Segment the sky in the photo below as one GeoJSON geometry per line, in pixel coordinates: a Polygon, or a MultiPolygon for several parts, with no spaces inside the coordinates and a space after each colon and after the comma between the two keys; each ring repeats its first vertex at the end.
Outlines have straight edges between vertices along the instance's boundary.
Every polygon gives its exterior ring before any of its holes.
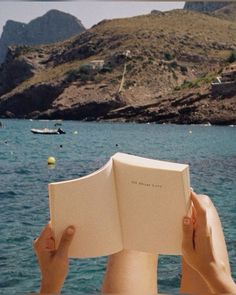
{"type": "Polygon", "coordinates": [[[47,1],[43,2],[37,1],[0,1],[0,35],[1,35],[3,27],[7,20],[9,19],[26,23],[37,17],[41,16],[51,9],[57,9],[72,14],[78,18],[86,28],[89,28],[93,25],[104,19],[108,19],[126,17],[137,15],[150,13],[154,9],[164,11],[183,7],[184,3],[180,1],[174,2],[162,1],[164,2],[154,1],[150,2],[146,1],[91,1],[85,0],[83,1],[59,1],[61,2],[53,1],[54,2],[47,1]]]}

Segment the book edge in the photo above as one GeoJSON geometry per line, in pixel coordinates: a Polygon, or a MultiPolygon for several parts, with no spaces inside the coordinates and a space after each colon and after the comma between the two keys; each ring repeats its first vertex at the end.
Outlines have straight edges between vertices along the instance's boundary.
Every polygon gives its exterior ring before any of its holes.
{"type": "Polygon", "coordinates": [[[121,214],[119,201],[118,194],[116,178],[116,173],[115,169],[114,160],[113,156],[111,157],[112,165],[113,177],[114,183],[115,197],[117,205],[119,220],[121,236],[122,249],[121,250],[125,249],[124,248],[124,242],[123,231],[121,218],[121,214]]]}
{"type": "Polygon", "coordinates": [[[186,164],[173,162],[162,160],[147,158],[139,156],[129,154],[118,152],[111,157],[112,159],[119,162],[123,164],[126,164],[130,166],[134,166],[151,169],[167,170],[179,172],[182,172],[190,165],[186,164]],[[156,162],[156,163],[161,165],[162,163],[165,165],[169,165],[169,167],[157,167],[159,166],[153,167],[155,166],[150,167],[143,165],[132,163],[128,163],[125,158],[129,157],[128,158],[132,161],[136,159],[139,160],[139,159],[143,161],[145,160],[148,162],[156,162]]]}
{"type": "MultiPolygon", "coordinates": [[[[54,189],[53,185],[49,184],[48,184],[49,200],[48,198],[49,204],[50,221],[50,226],[52,230],[54,235],[55,235],[55,226],[56,228],[55,220],[54,211],[55,213],[54,206],[54,189]]],[[[56,240],[56,249],[57,247],[57,243],[58,243],[56,240]]]]}
{"type": "Polygon", "coordinates": [[[106,166],[112,165],[112,156],[102,167],[95,171],[81,177],[75,178],[76,179],[64,180],[56,182],[49,183],[49,186],[53,187],[55,185],[67,183],[73,182],[77,182],[76,181],[85,179],[95,175],[102,171],[104,169],[108,167],[106,166]]]}

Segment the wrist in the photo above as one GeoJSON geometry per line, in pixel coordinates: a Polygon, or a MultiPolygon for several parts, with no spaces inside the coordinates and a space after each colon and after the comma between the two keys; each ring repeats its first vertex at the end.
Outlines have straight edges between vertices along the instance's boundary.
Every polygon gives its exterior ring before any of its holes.
{"type": "Polygon", "coordinates": [[[223,262],[219,261],[213,261],[209,263],[204,267],[202,272],[204,276],[206,276],[210,278],[212,277],[213,278],[218,277],[220,275],[224,276],[228,274],[227,270],[223,262]]]}
{"type": "Polygon", "coordinates": [[[203,276],[204,279],[214,293],[222,293],[235,292],[236,290],[236,286],[233,280],[231,275],[227,270],[224,264],[221,262],[215,263],[217,262],[213,262],[209,264],[209,266],[205,269],[207,270],[203,276]]]}

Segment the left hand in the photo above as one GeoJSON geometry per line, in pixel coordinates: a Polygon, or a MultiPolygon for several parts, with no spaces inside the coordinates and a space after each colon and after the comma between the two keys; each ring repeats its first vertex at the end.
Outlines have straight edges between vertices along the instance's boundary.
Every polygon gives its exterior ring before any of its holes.
{"type": "Polygon", "coordinates": [[[60,292],[68,272],[68,267],[69,263],[68,256],[68,251],[76,229],[72,226],[66,228],[62,235],[59,245],[57,249],[55,247],[55,241],[52,230],[48,223],[45,227],[38,238],[34,241],[33,245],[36,255],[38,259],[39,265],[41,272],[41,284],[40,293],[53,293],[59,294],[60,292]]]}

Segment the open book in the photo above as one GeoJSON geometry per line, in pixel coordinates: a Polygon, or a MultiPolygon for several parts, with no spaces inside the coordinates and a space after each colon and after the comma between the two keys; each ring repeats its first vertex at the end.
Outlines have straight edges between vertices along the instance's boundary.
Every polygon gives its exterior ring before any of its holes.
{"type": "Polygon", "coordinates": [[[110,159],[106,165],[99,170],[87,176],[72,180],[49,184],[49,193],[50,215],[57,246],[63,231],[67,226],[72,225],[76,226],[76,232],[69,250],[69,257],[92,257],[109,255],[125,249],[129,249],[153,253],[170,254],[181,254],[182,230],[182,219],[187,213],[190,202],[190,189],[188,165],[167,162],[143,158],[118,152],[110,159]]]}

